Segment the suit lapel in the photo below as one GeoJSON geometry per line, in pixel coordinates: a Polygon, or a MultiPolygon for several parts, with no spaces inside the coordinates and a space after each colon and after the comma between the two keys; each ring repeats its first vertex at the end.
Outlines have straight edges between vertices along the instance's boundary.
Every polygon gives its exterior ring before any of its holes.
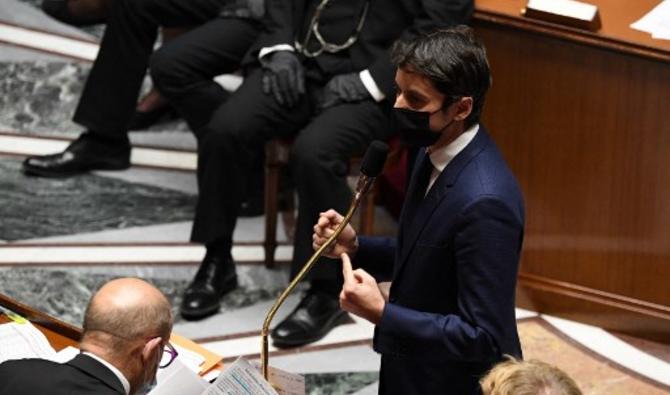
{"type": "Polygon", "coordinates": [[[80,354],[66,363],[72,366],[87,374],[96,378],[120,394],[125,395],[125,389],[117,376],[105,366],[91,357],[84,354],[80,354]]]}
{"type": "MultiPolygon", "coordinates": [[[[452,160],[438,177],[426,196],[418,204],[415,210],[403,210],[403,215],[401,219],[399,236],[400,246],[397,264],[395,268],[394,278],[397,278],[414,248],[418,237],[427,224],[431,216],[444,198],[457,181],[459,174],[476,155],[484,149],[490,139],[481,125],[480,129],[473,140],[452,160]]],[[[412,189],[417,187],[417,182],[413,179],[407,194],[411,196],[418,192],[412,189]]],[[[429,160],[425,152],[422,152],[423,160],[429,160]]],[[[412,177],[414,178],[418,172],[414,171],[412,177]]]]}

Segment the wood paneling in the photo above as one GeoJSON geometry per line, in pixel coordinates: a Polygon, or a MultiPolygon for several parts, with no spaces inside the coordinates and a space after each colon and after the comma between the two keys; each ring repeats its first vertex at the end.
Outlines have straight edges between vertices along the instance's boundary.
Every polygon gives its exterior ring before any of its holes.
{"type": "Polygon", "coordinates": [[[493,86],[488,96],[483,118],[520,182],[526,199],[527,217],[519,296],[520,303],[528,307],[630,333],[670,341],[670,104],[670,42],[657,42],[620,27],[621,18],[638,19],[640,4],[618,11],[619,24],[613,24],[611,5],[622,1],[600,1],[603,31],[596,35],[528,21],[512,13],[514,1],[478,1],[478,13],[474,23],[478,36],[486,45],[493,75],[493,86]],[[498,11],[502,17],[491,17],[498,11]],[[600,294],[599,298],[586,297],[600,294]]]}

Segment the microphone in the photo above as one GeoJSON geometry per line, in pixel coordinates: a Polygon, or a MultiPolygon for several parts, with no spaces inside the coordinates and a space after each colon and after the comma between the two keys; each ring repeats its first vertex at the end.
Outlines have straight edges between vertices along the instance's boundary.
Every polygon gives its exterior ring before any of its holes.
{"type": "Polygon", "coordinates": [[[360,174],[357,184],[355,193],[348,210],[343,220],[323,245],[317,250],[289,284],[288,286],[277,299],[267,314],[262,327],[261,334],[261,371],[265,379],[268,380],[268,337],[270,324],[275,315],[288,296],[311,269],[314,265],[319,257],[332,245],[350,220],[365,194],[369,191],[374,182],[375,178],[381,173],[387,157],[389,149],[388,145],[380,141],[376,140],[371,143],[367,150],[361,163],[360,174]]]}
{"type": "Polygon", "coordinates": [[[360,200],[369,190],[374,182],[375,178],[380,174],[383,169],[389,150],[388,144],[378,140],[376,140],[371,143],[366,152],[362,161],[360,169],[361,174],[358,178],[354,200],[360,200]]]}

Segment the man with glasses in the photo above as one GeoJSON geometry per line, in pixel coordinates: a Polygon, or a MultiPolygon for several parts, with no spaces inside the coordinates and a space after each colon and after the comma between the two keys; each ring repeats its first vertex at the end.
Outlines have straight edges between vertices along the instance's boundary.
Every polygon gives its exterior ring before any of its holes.
{"type": "Polygon", "coordinates": [[[81,353],[68,362],[61,364],[47,360],[31,359],[8,361],[0,364],[0,394],[24,395],[33,394],[72,395],[87,394],[110,395],[131,395],[148,393],[155,383],[157,369],[167,367],[178,354],[168,342],[173,322],[170,303],[160,291],[144,281],[133,278],[123,278],[107,282],[90,300],[85,313],[82,339],[80,345],[81,353]]]}

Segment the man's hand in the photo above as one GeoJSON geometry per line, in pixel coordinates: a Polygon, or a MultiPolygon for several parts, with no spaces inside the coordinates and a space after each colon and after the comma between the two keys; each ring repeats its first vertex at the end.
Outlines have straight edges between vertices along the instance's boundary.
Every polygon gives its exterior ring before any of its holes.
{"type": "Polygon", "coordinates": [[[358,73],[349,73],[335,76],[325,85],[318,100],[317,107],[321,110],[328,108],[340,103],[349,103],[356,102],[371,98],[370,94],[364,85],[358,73]]]}
{"type": "Polygon", "coordinates": [[[376,325],[380,322],[385,305],[385,301],[375,279],[369,274],[361,269],[353,270],[349,256],[345,253],[341,254],[343,271],[344,283],[340,296],[340,307],[344,310],[361,317],[371,322],[376,325]]]}
{"type": "Polygon", "coordinates": [[[262,78],[262,86],[263,92],[267,95],[273,95],[279,105],[290,108],[294,107],[305,92],[305,86],[304,69],[297,56],[292,51],[278,51],[267,55],[260,59],[261,64],[265,72],[262,78]]]}
{"type": "MultiPolygon", "coordinates": [[[[344,219],[342,215],[331,209],[323,213],[321,213],[316,225],[314,226],[313,243],[314,250],[318,250],[334,232],[337,227],[341,224],[344,219]]],[[[324,255],[331,258],[338,258],[344,253],[351,255],[355,254],[358,248],[358,242],[355,230],[348,224],[342,231],[333,245],[323,253],[324,255]]]]}

